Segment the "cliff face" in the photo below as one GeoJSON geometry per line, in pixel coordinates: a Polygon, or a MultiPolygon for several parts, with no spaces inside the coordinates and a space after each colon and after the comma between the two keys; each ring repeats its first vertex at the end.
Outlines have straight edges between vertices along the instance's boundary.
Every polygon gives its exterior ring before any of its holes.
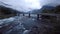
{"type": "Polygon", "coordinates": [[[5,18],[7,18],[11,17],[16,16],[17,13],[15,12],[11,12],[14,11],[13,9],[2,6],[0,6],[0,19],[5,18]]]}

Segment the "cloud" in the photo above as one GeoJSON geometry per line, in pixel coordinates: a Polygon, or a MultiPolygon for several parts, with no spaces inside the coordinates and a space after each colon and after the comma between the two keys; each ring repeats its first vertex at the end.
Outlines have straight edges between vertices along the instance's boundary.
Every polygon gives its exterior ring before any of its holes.
{"type": "Polygon", "coordinates": [[[15,9],[25,11],[29,11],[33,9],[40,9],[41,7],[39,1],[40,0],[0,0],[3,2],[7,4],[12,5],[11,7],[15,9]]]}
{"type": "Polygon", "coordinates": [[[42,6],[48,4],[52,5],[55,4],[55,5],[60,4],[60,0],[40,0],[40,3],[42,6]]]}
{"type": "Polygon", "coordinates": [[[12,8],[20,11],[24,11],[26,12],[34,9],[40,9],[43,6],[47,4],[54,5],[54,6],[58,4],[60,4],[60,0],[0,0],[1,1],[7,4],[12,6],[8,6],[12,8]],[[54,4],[55,4],[55,5],[54,4]]]}

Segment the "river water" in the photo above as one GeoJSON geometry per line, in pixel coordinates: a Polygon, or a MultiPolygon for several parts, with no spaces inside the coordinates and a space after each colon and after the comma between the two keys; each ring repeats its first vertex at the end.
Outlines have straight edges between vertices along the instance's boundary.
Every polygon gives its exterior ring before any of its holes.
{"type": "MultiPolygon", "coordinates": [[[[10,18],[2,19],[0,20],[0,28],[4,27],[4,26],[8,26],[9,24],[11,24],[11,23],[14,24],[14,25],[12,25],[10,27],[12,27],[10,30],[7,31],[3,31],[3,34],[26,34],[29,30],[26,30],[26,28],[24,27],[24,25],[21,23],[23,21],[21,20],[23,17],[21,16],[10,17],[10,18]],[[15,27],[14,25],[16,25],[15,27]],[[21,21],[20,20],[21,20],[21,21]],[[13,23],[14,22],[14,23],[13,23]],[[14,26],[14,27],[13,26],[14,26]]],[[[24,19],[23,19],[24,20],[24,19]]],[[[25,20],[26,20],[26,19],[25,20]]],[[[8,29],[8,28],[7,29],[8,29]]]]}
{"type": "MultiPolygon", "coordinates": [[[[50,25],[50,24],[44,24],[43,22],[40,21],[35,19],[35,18],[28,18],[28,17],[24,17],[24,16],[15,16],[15,17],[10,17],[10,18],[2,19],[0,20],[0,34],[2,32],[3,34],[28,34],[31,30],[34,30],[34,31],[31,32],[35,32],[35,34],[38,34],[38,33],[36,33],[36,32],[40,31],[41,33],[40,34],[43,34],[43,32],[46,32],[46,29],[51,30],[51,28],[53,28],[53,26],[50,25]],[[37,30],[35,30],[35,28],[38,28],[37,30]],[[42,23],[43,23],[43,24],[42,23]],[[38,28],[39,27],[39,28],[38,28]],[[38,29],[39,29],[39,30],[38,29]],[[38,30],[38,31],[37,31],[38,30]],[[36,32],[35,31],[36,31],[36,32]]],[[[30,34],[34,34],[34,33],[30,33],[30,34]]],[[[48,31],[49,33],[50,31],[48,31]]]]}

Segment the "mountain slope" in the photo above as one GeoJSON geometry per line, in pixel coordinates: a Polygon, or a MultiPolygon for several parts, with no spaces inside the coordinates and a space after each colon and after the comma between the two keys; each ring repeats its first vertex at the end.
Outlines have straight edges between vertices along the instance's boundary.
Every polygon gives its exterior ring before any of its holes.
{"type": "Polygon", "coordinates": [[[56,7],[45,5],[40,9],[36,9],[29,12],[32,13],[43,13],[41,12],[45,9],[49,9],[50,10],[55,8],[56,7]]]}

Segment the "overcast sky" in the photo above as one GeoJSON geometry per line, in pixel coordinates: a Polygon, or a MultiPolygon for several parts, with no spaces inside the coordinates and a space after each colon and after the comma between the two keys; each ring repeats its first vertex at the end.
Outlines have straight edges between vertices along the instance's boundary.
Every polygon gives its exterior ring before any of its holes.
{"type": "Polygon", "coordinates": [[[35,9],[40,9],[43,5],[50,4],[50,2],[52,6],[55,5],[60,4],[60,0],[0,0],[0,1],[10,5],[12,6],[8,6],[12,8],[20,11],[20,10],[23,11],[27,11],[35,9]]]}

